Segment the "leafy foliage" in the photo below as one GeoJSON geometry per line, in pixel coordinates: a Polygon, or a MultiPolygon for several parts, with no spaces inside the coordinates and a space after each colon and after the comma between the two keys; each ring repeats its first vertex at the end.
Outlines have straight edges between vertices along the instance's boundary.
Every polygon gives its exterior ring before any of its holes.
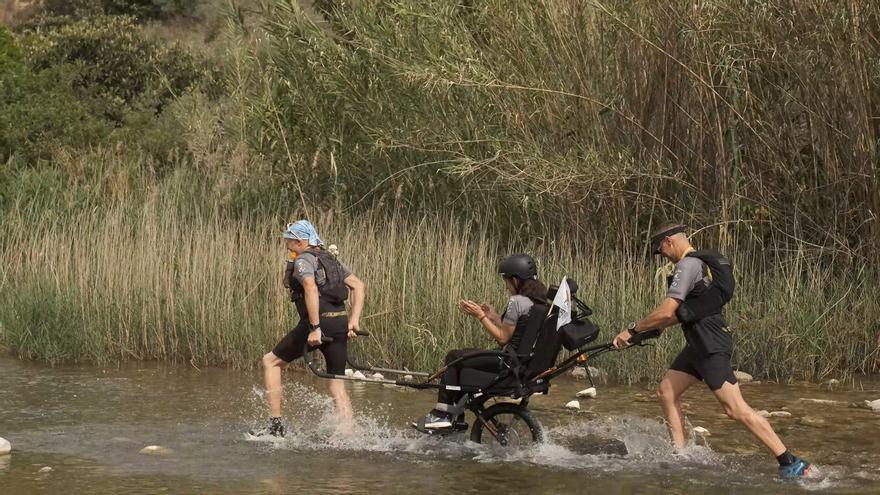
{"type": "Polygon", "coordinates": [[[132,107],[149,108],[160,110],[169,100],[195,86],[207,74],[204,65],[184,49],[176,45],[166,45],[146,37],[132,17],[118,16],[97,16],[79,20],[68,18],[51,18],[38,25],[30,27],[23,35],[29,64],[37,71],[58,66],[70,67],[76,75],[74,86],[109,118],[117,123],[121,121],[126,110],[132,107]]]}

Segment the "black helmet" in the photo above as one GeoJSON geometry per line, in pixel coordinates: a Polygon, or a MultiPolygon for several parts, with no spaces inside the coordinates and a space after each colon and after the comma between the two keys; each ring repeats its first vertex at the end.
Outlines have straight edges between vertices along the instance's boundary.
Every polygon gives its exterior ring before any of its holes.
{"type": "Polygon", "coordinates": [[[506,278],[516,277],[522,280],[537,278],[537,269],[533,258],[529,255],[520,253],[521,254],[514,254],[504,259],[500,264],[498,270],[499,274],[506,278]]]}

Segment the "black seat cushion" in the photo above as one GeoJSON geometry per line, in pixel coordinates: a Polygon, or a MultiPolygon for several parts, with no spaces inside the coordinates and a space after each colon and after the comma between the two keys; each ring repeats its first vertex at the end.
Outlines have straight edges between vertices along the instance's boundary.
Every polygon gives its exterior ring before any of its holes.
{"type": "Polygon", "coordinates": [[[487,387],[494,382],[499,375],[499,371],[493,372],[471,368],[465,368],[461,370],[459,380],[461,385],[478,387],[483,388],[487,387]]]}

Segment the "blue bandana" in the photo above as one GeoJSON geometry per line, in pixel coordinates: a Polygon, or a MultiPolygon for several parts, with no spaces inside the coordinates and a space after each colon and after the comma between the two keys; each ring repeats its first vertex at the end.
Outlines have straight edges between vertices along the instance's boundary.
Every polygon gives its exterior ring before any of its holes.
{"type": "Polygon", "coordinates": [[[300,220],[296,222],[288,224],[287,228],[283,234],[283,238],[288,239],[308,240],[309,246],[322,246],[323,242],[320,238],[314,226],[308,220],[300,220]]]}

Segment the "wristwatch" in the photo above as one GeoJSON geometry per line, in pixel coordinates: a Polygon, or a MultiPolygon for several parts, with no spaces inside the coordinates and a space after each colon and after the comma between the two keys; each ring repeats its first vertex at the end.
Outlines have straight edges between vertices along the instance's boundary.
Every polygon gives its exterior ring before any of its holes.
{"type": "Polygon", "coordinates": [[[312,331],[320,329],[320,324],[313,324],[309,323],[309,330],[312,331]]]}
{"type": "Polygon", "coordinates": [[[634,321],[630,323],[629,324],[626,329],[630,334],[631,336],[636,334],[637,333],[635,330],[638,322],[634,321]]]}

